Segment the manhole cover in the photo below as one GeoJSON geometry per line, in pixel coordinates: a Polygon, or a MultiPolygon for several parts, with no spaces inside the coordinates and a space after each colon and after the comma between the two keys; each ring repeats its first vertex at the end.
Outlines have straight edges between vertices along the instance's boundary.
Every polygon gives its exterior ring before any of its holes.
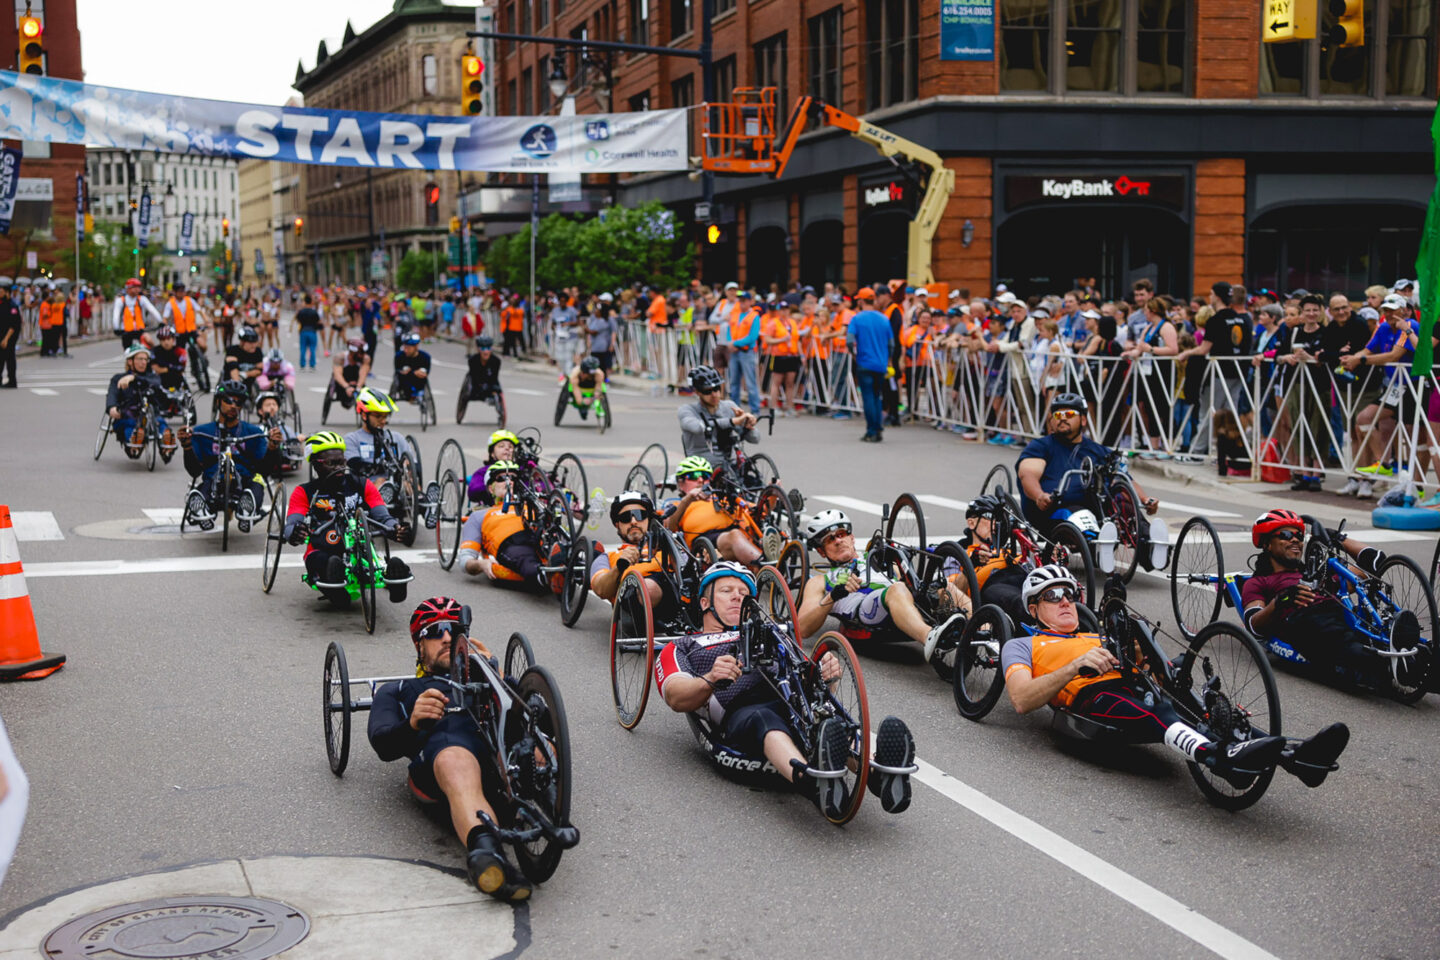
{"type": "Polygon", "coordinates": [[[302,912],[278,901],[255,898],[197,896],[157,899],[115,906],[71,921],[54,930],[45,940],[44,953],[53,960],[77,958],[172,960],[224,957],[228,960],[265,960],[299,943],[309,933],[310,919],[302,912]]]}

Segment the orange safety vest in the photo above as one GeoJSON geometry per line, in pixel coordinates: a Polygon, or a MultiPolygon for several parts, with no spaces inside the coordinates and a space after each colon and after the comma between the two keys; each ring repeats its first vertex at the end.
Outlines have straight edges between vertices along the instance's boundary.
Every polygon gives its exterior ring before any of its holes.
{"type": "MultiPolygon", "coordinates": [[[[1038,677],[1063,668],[1087,650],[1101,646],[1104,639],[1095,633],[1077,633],[1069,636],[1038,633],[1031,637],[1031,677],[1038,677]]],[[[1117,671],[1112,670],[1100,675],[1091,677],[1077,677],[1068,683],[1051,701],[1052,705],[1062,707],[1071,703],[1082,688],[1091,684],[1121,677],[1117,671]]],[[[1018,669],[1021,665],[1011,665],[1010,670],[1018,669]]]]}
{"type": "Polygon", "coordinates": [[[53,305],[47,301],[40,304],[38,316],[38,325],[42,330],[61,325],[64,317],[63,306],[53,305]],[[58,312],[58,317],[54,316],[58,312]]]}
{"type": "Polygon", "coordinates": [[[782,314],[776,313],[767,318],[762,330],[763,336],[775,338],[785,337],[781,343],[766,343],[766,349],[774,356],[798,356],[799,348],[798,327],[782,314]]]}
{"type": "Polygon", "coordinates": [[[177,302],[173,296],[169,300],[169,307],[171,311],[175,328],[178,334],[182,335],[195,332],[196,328],[194,303],[188,296],[177,302]]]}
{"type": "MultiPolygon", "coordinates": [[[[753,327],[753,324],[760,315],[758,311],[754,309],[743,313],[737,308],[731,312],[731,318],[728,323],[728,332],[731,343],[735,343],[749,336],[753,327]]],[[[747,350],[751,347],[746,347],[741,349],[747,350]]]]}
{"type": "Polygon", "coordinates": [[[833,350],[837,353],[843,354],[848,352],[848,343],[845,336],[851,319],[856,311],[846,308],[842,308],[834,313],[831,318],[831,331],[841,334],[830,341],[833,350]]]}
{"type": "Polygon", "coordinates": [[[521,332],[523,329],[524,318],[525,314],[523,309],[518,307],[509,307],[502,311],[502,330],[509,332],[521,332]]]}
{"type": "Polygon", "coordinates": [[[145,326],[143,309],[138,298],[133,307],[124,305],[122,300],[122,328],[124,332],[130,332],[143,331],[145,326]]]}

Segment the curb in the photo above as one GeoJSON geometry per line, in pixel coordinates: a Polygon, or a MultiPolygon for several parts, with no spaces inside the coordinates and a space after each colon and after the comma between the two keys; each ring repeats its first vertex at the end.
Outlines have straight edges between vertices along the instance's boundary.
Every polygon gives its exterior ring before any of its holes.
{"type": "MultiPolygon", "coordinates": [[[[1255,498],[1253,505],[1258,509],[1268,509],[1276,504],[1260,498],[1260,494],[1289,493],[1284,484],[1270,484],[1260,481],[1236,479],[1228,482],[1217,477],[1198,475],[1171,462],[1142,460],[1137,457],[1128,461],[1131,470],[1146,473],[1232,501],[1239,495],[1255,498]]],[[[1355,504],[1355,510],[1346,510],[1339,504],[1297,499],[1284,505],[1331,523],[1347,520],[1352,524],[1372,525],[1371,511],[1378,505],[1377,501],[1349,501],[1355,504]]]]}

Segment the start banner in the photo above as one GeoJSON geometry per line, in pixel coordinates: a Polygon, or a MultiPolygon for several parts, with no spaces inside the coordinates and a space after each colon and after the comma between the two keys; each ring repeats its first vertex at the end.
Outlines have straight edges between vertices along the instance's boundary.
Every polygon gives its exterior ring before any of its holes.
{"type": "Polygon", "coordinates": [[[255,105],[178,97],[91,85],[66,79],[0,70],[0,138],[157,151],[179,154],[365,167],[514,172],[578,171],[585,174],[686,170],[688,165],[685,109],[559,117],[450,117],[255,105]]]}

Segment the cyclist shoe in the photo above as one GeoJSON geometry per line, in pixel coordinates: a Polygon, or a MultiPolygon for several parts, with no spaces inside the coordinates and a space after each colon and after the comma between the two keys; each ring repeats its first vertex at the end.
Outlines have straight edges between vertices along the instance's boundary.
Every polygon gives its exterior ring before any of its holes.
{"type": "Polygon", "coordinates": [[[1440,490],[1438,490],[1428,498],[1419,500],[1416,505],[1422,507],[1440,507],[1440,490]]]}
{"type": "MultiPolygon", "coordinates": [[[[843,771],[849,756],[849,737],[842,721],[834,717],[823,720],[817,731],[814,761],[811,768],[820,773],[843,771]]],[[[840,817],[849,800],[848,787],[844,777],[830,777],[816,776],[815,780],[816,790],[816,801],[822,812],[829,818],[840,817]]]]}
{"type": "Polygon", "coordinates": [[[1357,478],[1351,477],[1341,489],[1336,491],[1337,495],[1346,496],[1353,496],[1357,494],[1360,486],[1360,482],[1357,478]]]}
{"type": "Polygon", "coordinates": [[[480,825],[472,829],[467,840],[466,868],[470,882],[481,892],[499,900],[508,901],[526,900],[532,892],[532,886],[504,855],[493,824],[485,817],[480,825]]]}
{"type": "Polygon", "coordinates": [[[926,662],[930,662],[936,653],[940,637],[952,623],[958,620],[963,624],[966,618],[964,613],[954,613],[947,619],[933,628],[927,636],[924,645],[924,657],[926,662]]]}
{"type": "Polygon", "coordinates": [[[1395,470],[1393,466],[1384,464],[1378,462],[1366,467],[1361,467],[1357,469],[1358,473],[1374,477],[1389,477],[1394,476],[1395,470]]]}
{"type": "Polygon", "coordinates": [[[206,531],[212,530],[214,526],[214,515],[210,511],[202,492],[195,488],[188,493],[186,504],[186,511],[189,515],[189,520],[197,525],[201,530],[206,531]]]}
{"type": "Polygon", "coordinates": [[[1348,727],[1343,723],[1334,723],[1302,742],[1280,761],[1285,769],[1311,788],[1318,787],[1335,767],[1335,762],[1348,744],[1349,734],[1348,727]]]}
{"type": "Polygon", "coordinates": [[[1252,781],[1254,777],[1277,764],[1286,746],[1286,739],[1281,736],[1269,736],[1224,745],[1214,744],[1209,751],[1215,773],[1228,781],[1234,786],[1242,789],[1252,781]]]}
{"type": "Polygon", "coordinates": [[[242,533],[249,533],[252,521],[257,518],[258,508],[252,491],[248,489],[241,492],[236,514],[237,529],[242,533]]]}
{"type": "Polygon", "coordinates": [[[169,457],[173,454],[177,446],[177,442],[173,430],[167,429],[162,436],[161,443],[161,454],[169,457]]]}
{"type": "MultiPolygon", "coordinates": [[[[873,765],[878,768],[903,769],[911,767],[914,763],[915,749],[913,737],[904,722],[895,716],[887,716],[882,721],[878,729],[876,749],[872,759],[873,765]]],[[[885,811],[891,813],[900,813],[907,809],[911,800],[911,790],[908,773],[892,773],[887,770],[872,769],[867,785],[870,792],[879,798],[885,811]]]]}
{"type": "Polygon", "coordinates": [[[131,432],[127,445],[136,450],[142,450],[147,438],[143,424],[136,424],[131,432]]]}
{"type": "Polygon", "coordinates": [[[1358,489],[1356,493],[1357,498],[1362,499],[1370,499],[1374,496],[1373,481],[1367,479],[1360,481],[1358,489]]]}

